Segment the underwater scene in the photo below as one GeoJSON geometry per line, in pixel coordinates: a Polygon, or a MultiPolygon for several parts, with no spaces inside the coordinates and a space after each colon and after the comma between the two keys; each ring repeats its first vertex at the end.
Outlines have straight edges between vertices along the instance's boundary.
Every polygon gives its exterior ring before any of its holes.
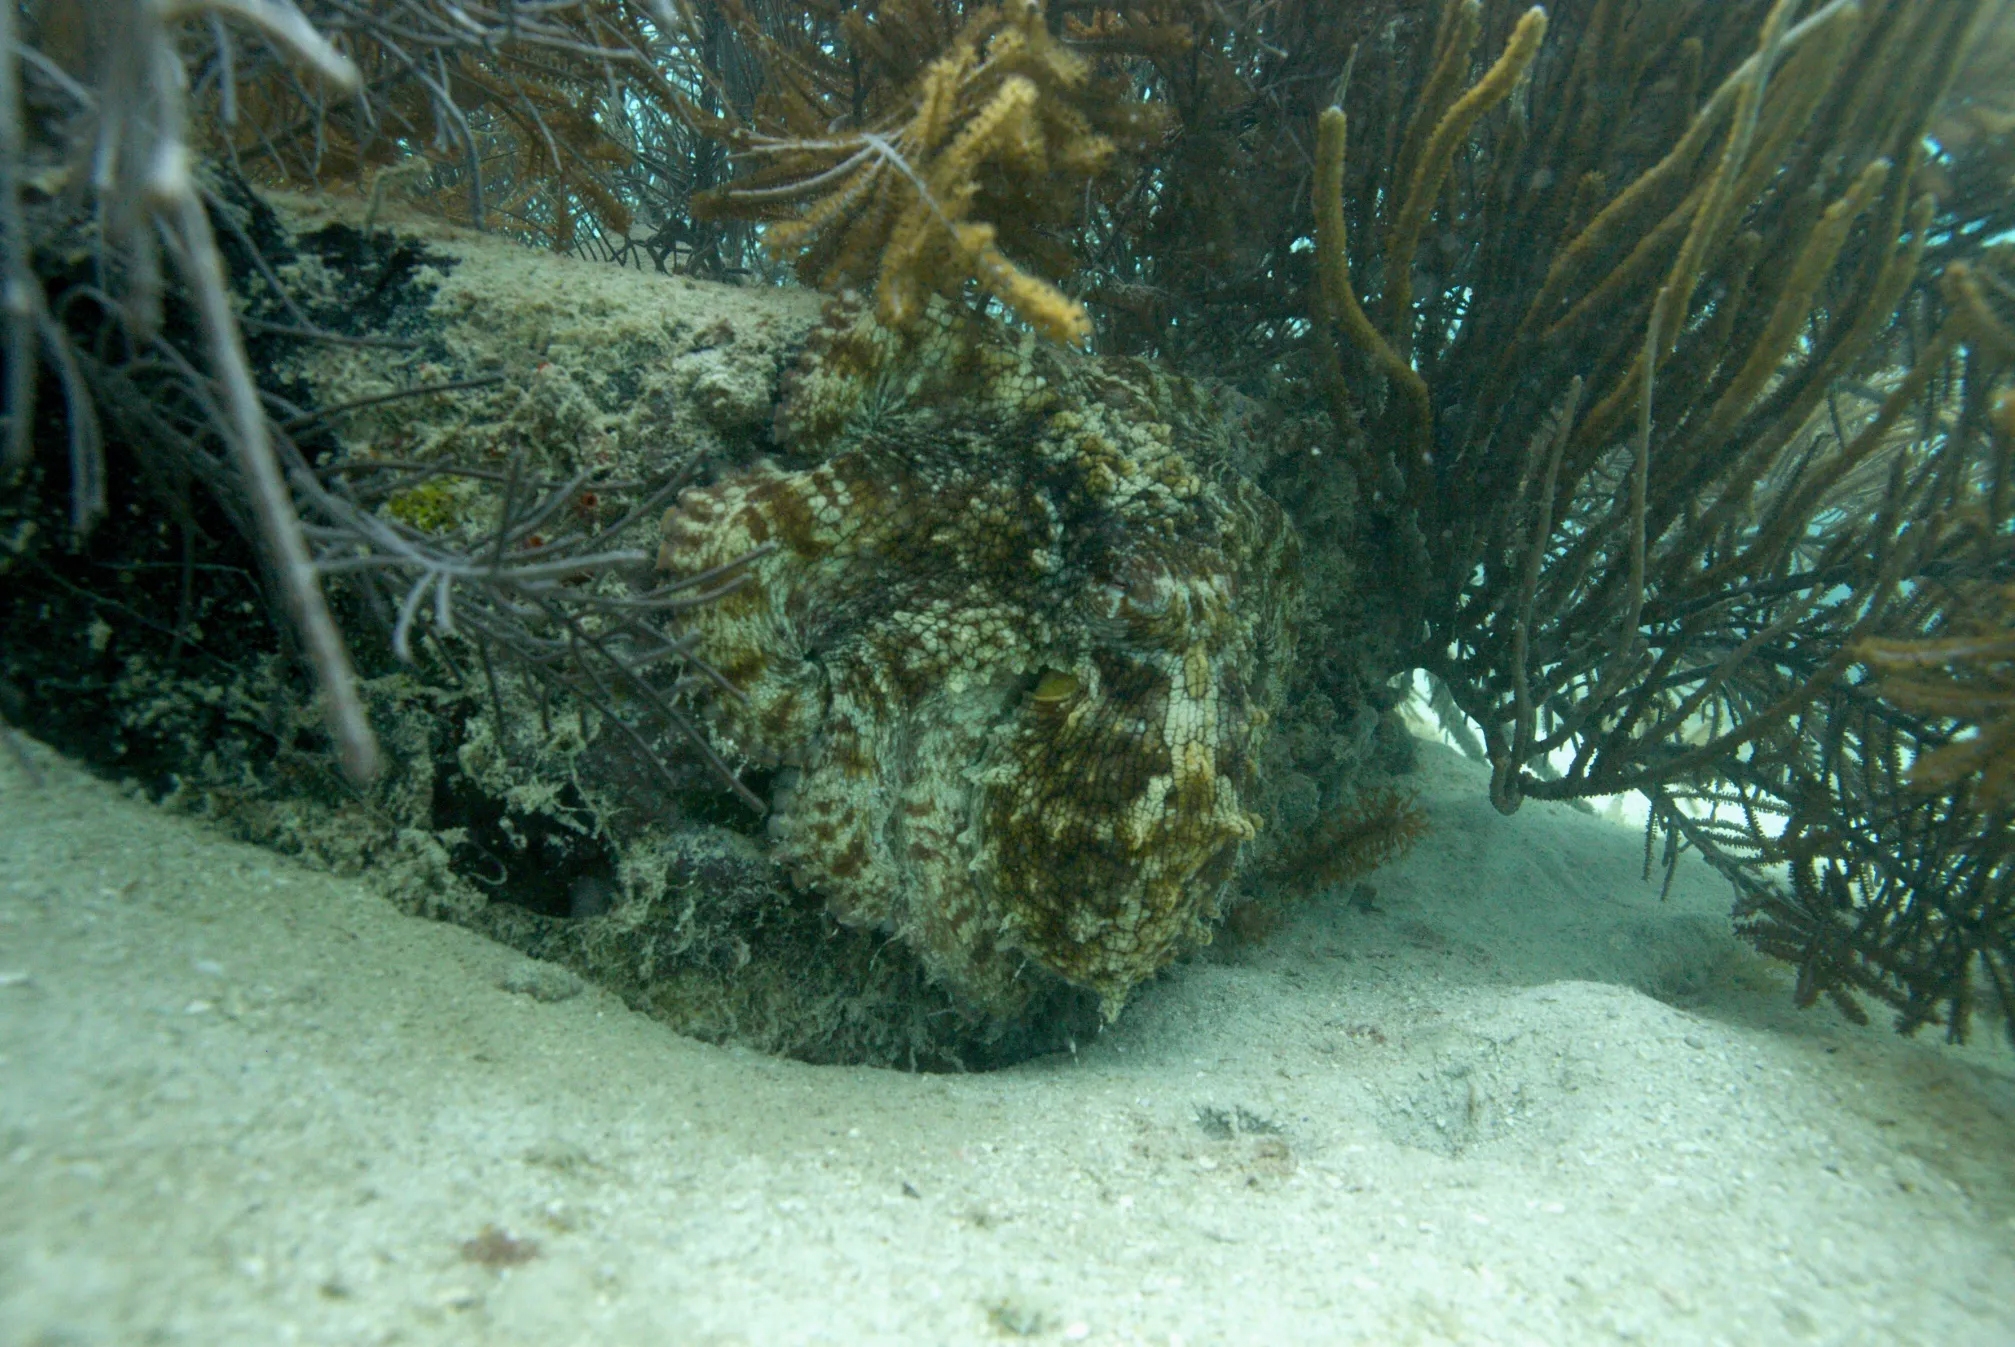
{"type": "Polygon", "coordinates": [[[2015,1344],[2015,0],[0,0],[0,1347],[160,1344],[2015,1344]]]}

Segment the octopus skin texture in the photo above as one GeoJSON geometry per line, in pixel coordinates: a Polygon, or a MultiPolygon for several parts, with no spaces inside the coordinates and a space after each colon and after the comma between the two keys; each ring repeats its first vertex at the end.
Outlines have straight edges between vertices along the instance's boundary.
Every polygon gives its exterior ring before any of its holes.
{"type": "Polygon", "coordinates": [[[664,519],[659,567],[692,575],[769,543],[740,589],[681,618],[682,634],[743,696],[716,700],[709,729],[724,752],[778,768],[769,827],[775,856],[842,921],[891,931],[964,1001],[988,1013],[1013,1016],[1043,977],[1093,989],[1111,1019],[1136,985],[1209,936],[1243,846],[1264,823],[1249,810],[1260,739],[1278,701],[1298,597],[1296,535],[1277,505],[1235,471],[1201,467],[1157,404],[1165,385],[1138,367],[1050,350],[1037,362],[1024,350],[961,368],[984,386],[863,417],[810,467],[761,464],[685,493],[664,519]]]}

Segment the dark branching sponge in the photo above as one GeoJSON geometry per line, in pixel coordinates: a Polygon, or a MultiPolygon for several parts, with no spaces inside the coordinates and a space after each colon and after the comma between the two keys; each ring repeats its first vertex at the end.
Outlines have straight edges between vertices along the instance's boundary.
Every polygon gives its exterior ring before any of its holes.
{"type": "Polygon", "coordinates": [[[660,567],[688,575],[770,543],[742,590],[684,619],[684,634],[744,695],[721,699],[713,728],[723,753],[781,765],[771,830],[778,858],[844,922],[894,931],[963,1002],[1011,1017],[1048,978],[1094,989],[1110,1019],[1140,982],[1210,936],[1243,844],[1264,824],[1250,810],[1260,738],[1277,704],[1297,591],[1297,537],[1277,506],[1219,460],[1211,420],[1194,390],[1131,362],[1103,362],[946,318],[921,339],[896,339],[840,316],[831,343],[874,353],[850,385],[806,381],[793,396],[838,399],[840,408],[786,408],[782,423],[839,425],[802,471],[764,465],[687,494],[665,518],[660,567]]]}

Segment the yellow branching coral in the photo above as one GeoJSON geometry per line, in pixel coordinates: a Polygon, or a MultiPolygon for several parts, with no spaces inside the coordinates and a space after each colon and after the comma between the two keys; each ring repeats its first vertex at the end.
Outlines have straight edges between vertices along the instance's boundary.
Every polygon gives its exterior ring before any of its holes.
{"type": "MultiPolygon", "coordinates": [[[[830,290],[874,284],[880,321],[900,330],[920,319],[929,297],[975,282],[1047,337],[1070,344],[1090,334],[1087,311],[1042,274],[1067,271],[1070,257],[1047,234],[1113,160],[1123,141],[1138,144],[1156,123],[1148,112],[1123,106],[1120,83],[1099,78],[1089,61],[1049,33],[1037,0],[1014,0],[974,11],[942,50],[909,81],[877,83],[885,105],[850,118],[807,58],[796,63],[805,78],[777,82],[759,105],[754,126],[734,131],[730,143],[757,170],[694,204],[700,213],[774,219],[766,240],[774,256],[793,257],[802,279],[830,290]],[[830,129],[852,119],[853,129],[830,129]]],[[[852,44],[906,25],[891,21],[844,25],[852,44]]]]}
{"type": "MultiPolygon", "coordinates": [[[[1391,269],[1385,304],[1389,322],[1405,339],[1412,300],[1411,265],[1420,235],[1444,185],[1457,150],[1464,144],[1479,118],[1509,97],[1536,55],[1547,31],[1547,13],[1536,5],[1523,14],[1501,56],[1475,84],[1449,107],[1436,123],[1411,171],[1405,200],[1388,233],[1386,251],[1391,269]]],[[[1450,42],[1444,64],[1457,72],[1466,62],[1479,25],[1480,2],[1467,0],[1460,10],[1459,31],[1466,35],[1459,45],[1450,42]]]]}
{"type": "Polygon", "coordinates": [[[1357,298],[1350,279],[1342,188],[1348,129],[1347,117],[1341,108],[1332,107],[1321,114],[1315,179],[1316,239],[1319,287],[1317,297],[1324,315],[1339,327],[1349,342],[1366,354],[1406,398],[1417,422],[1417,434],[1424,443],[1431,425],[1431,412],[1427,388],[1419,375],[1372,324],[1357,298]]]}

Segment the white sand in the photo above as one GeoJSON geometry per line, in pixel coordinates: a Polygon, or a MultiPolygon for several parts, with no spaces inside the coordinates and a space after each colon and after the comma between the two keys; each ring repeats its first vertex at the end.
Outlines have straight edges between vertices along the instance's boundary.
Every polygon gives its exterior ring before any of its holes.
{"type": "Polygon", "coordinates": [[[360,884],[318,875],[135,802],[44,752],[41,790],[0,755],[0,1343],[961,1343],[1012,1340],[1147,1343],[2015,1343],[2015,1057],[1998,1044],[1960,1051],[1789,1009],[1783,979],[1727,935],[1725,887],[1693,868],[1666,905],[1638,878],[1639,838],[1606,822],[1545,805],[1497,818],[1469,764],[1429,746],[1420,778],[1435,831],[1409,860],[1378,877],[1380,912],[1313,900],[1265,947],[1176,969],[1078,1054],[985,1077],[929,1077],[797,1065],[684,1040],[593,989],[553,1003],[499,989],[516,957],[466,932],[401,916],[360,884]],[[538,1248],[521,1264],[492,1269],[461,1250],[488,1225],[538,1248]]]}

